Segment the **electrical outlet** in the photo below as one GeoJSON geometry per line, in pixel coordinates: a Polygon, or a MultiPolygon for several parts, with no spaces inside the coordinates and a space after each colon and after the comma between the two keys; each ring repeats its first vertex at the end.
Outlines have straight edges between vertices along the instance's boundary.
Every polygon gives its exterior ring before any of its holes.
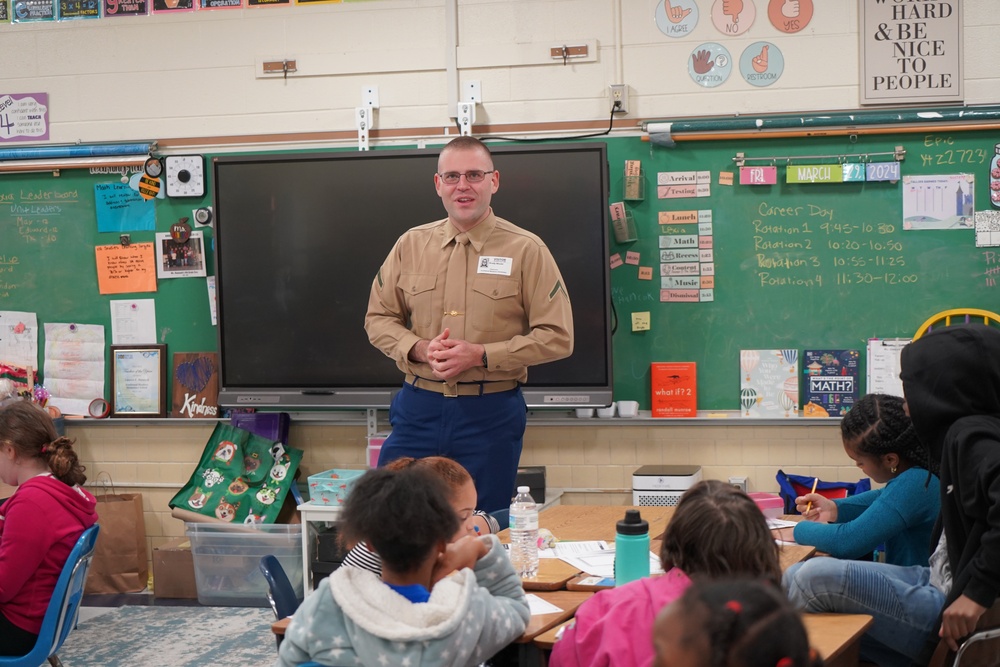
{"type": "Polygon", "coordinates": [[[745,492],[748,492],[747,477],[745,476],[729,476],[729,483],[745,492]]]}
{"type": "Polygon", "coordinates": [[[628,114],[628,86],[625,84],[612,84],[610,87],[610,92],[613,108],[613,112],[617,114],[628,114]]]}

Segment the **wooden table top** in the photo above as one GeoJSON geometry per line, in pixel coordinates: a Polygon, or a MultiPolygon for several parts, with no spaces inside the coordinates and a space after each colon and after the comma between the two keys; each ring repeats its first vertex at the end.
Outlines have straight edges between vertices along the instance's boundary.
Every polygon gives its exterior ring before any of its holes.
{"type": "Polygon", "coordinates": [[[532,615],[523,635],[514,643],[526,643],[531,642],[540,634],[572,618],[576,610],[581,604],[592,596],[592,592],[560,590],[562,591],[543,591],[533,592],[533,594],[560,608],[561,612],[548,614],[532,615]]]}
{"type": "MultiPolygon", "coordinates": [[[[675,507],[652,507],[593,505],[559,505],[543,510],[539,516],[539,527],[549,530],[555,538],[561,541],[602,540],[613,543],[616,536],[616,523],[623,518],[627,509],[637,509],[650,526],[649,531],[651,540],[660,538],[674,512],[675,507]]],[[[509,529],[504,529],[498,535],[501,542],[509,543],[509,529]]]]}
{"type": "Polygon", "coordinates": [[[582,573],[580,569],[560,559],[554,558],[541,558],[539,562],[539,570],[535,577],[522,579],[523,588],[527,591],[551,591],[564,589],[568,581],[575,578],[582,573]]]}
{"type": "Polygon", "coordinates": [[[861,614],[845,614],[825,613],[821,614],[805,613],[802,618],[808,634],[810,644],[820,655],[827,664],[832,663],[855,642],[859,641],[861,636],[873,622],[872,616],[861,614]]]}

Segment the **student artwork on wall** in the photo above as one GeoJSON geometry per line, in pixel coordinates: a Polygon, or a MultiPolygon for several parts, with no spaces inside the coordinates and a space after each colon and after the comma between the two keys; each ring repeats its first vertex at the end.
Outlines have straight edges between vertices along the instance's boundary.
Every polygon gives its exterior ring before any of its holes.
{"type": "Polygon", "coordinates": [[[799,358],[798,351],[793,349],[766,349],[762,350],[740,350],[740,394],[741,416],[749,418],[798,418],[799,392],[798,381],[799,358]]]}
{"type": "Polygon", "coordinates": [[[213,352],[203,352],[199,353],[174,353],[173,358],[173,392],[171,417],[190,418],[217,418],[219,413],[218,400],[218,365],[217,354],[213,352]]]}
{"type": "Polygon", "coordinates": [[[805,376],[805,402],[802,413],[806,417],[833,417],[842,416],[848,412],[859,397],[859,350],[805,350],[803,360],[803,372],[805,376]]]}
{"type": "Polygon", "coordinates": [[[157,272],[159,278],[206,277],[206,264],[204,248],[203,231],[192,231],[187,241],[182,242],[178,241],[168,232],[156,234],[156,246],[158,255],[157,272]]]}

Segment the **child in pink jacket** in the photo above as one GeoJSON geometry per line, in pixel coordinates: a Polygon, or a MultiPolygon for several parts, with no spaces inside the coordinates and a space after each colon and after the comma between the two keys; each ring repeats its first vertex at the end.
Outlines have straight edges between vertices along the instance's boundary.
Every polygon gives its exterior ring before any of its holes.
{"type": "Polygon", "coordinates": [[[665,531],[660,555],[665,575],[641,579],[617,588],[601,591],[581,605],[572,623],[552,648],[550,667],[651,667],[654,657],[652,631],[657,612],[681,596],[693,579],[731,577],[760,578],[780,586],[781,575],[777,545],[759,508],[746,494],[732,486],[717,480],[708,480],[697,483],[684,493],[665,531]]]}

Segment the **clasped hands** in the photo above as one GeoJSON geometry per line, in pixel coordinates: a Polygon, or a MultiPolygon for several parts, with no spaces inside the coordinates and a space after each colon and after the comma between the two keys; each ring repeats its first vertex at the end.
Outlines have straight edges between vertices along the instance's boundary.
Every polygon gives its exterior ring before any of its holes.
{"type": "Polygon", "coordinates": [[[412,360],[429,364],[435,377],[443,381],[452,379],[470,368],[482,366],[482,359],[484,352],[483,345],[459,339],[450,339],[450,329],[445,328],[443,332],[431,340],[421,340],[414,346],[410,356],[412,360]]]}

